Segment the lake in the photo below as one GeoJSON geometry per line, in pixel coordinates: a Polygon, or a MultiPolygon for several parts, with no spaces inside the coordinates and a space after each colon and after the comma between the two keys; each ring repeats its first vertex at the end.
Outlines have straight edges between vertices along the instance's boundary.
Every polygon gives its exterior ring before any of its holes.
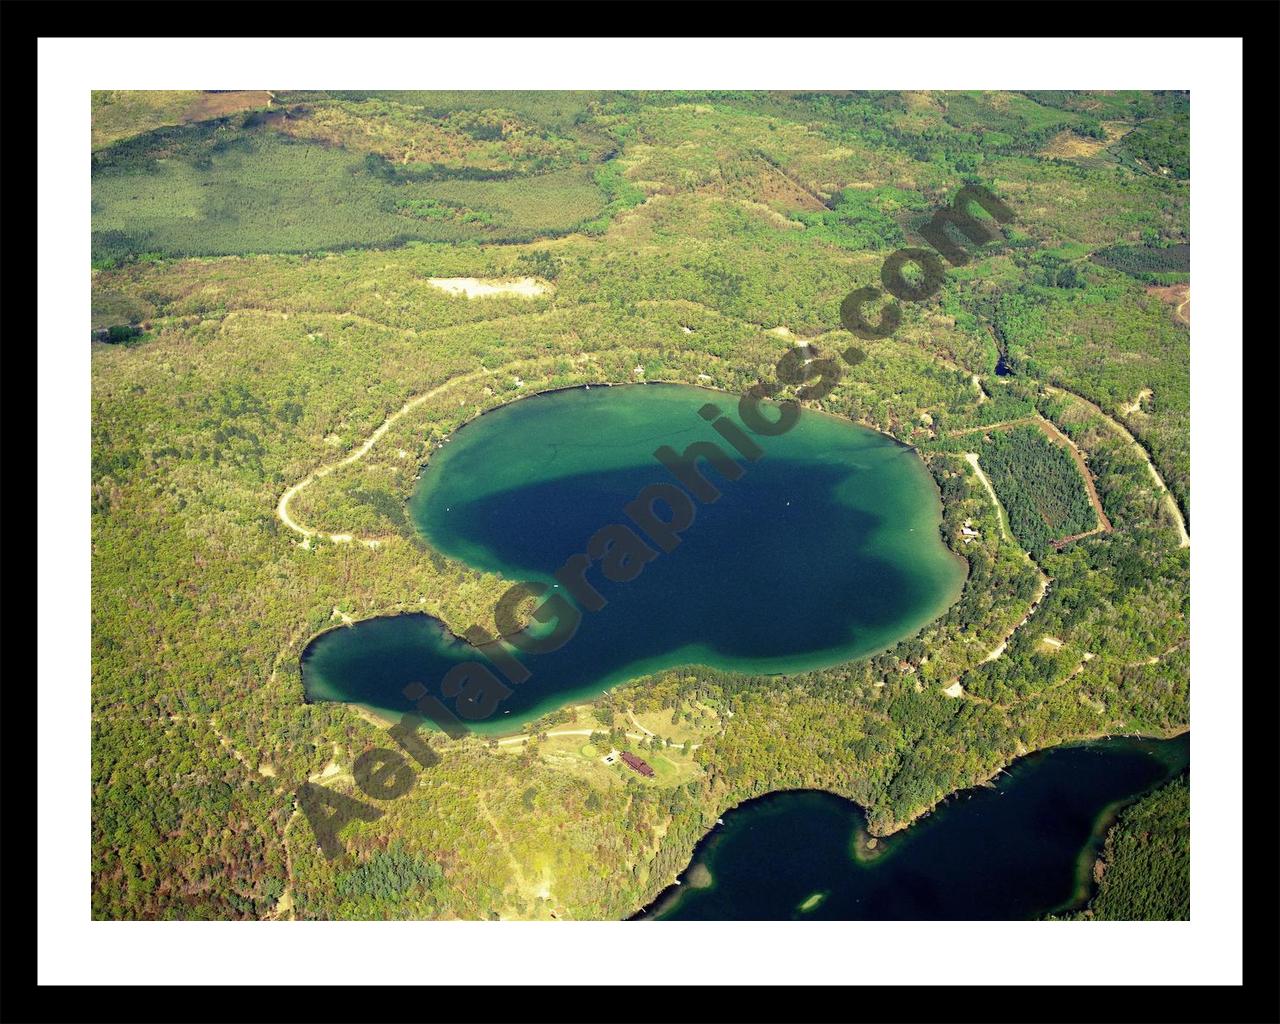
{"type": "MultiPolygon", "coordinates": [[[[700,664],[751,674],[793,673],[875,654],[916,633],[959,598],[967,568],[940,540],[941,503],[934,481],[915,452],[884,435],[826,414],[806,410],[792,429],[779,436],[750,436],[764,453],[754,463],[739,455],[700,412],[710,402],[737,420],[737,396],[687,386],[652,384],[562,390],[519,400],[469,422],[432,455],[408,504],[412,519],[431,547],[471,566],[548,585],[554,595],[568,595],[554,572],[606,524],[636,525],[622,511],[646,486],[677,481],[653,453],[665,444],[680,452],[696,441],[716,441],[746,472],[731,482],[699,463],[721,497],[696,503],[696,514],[669,553],[653,542],[636,578],[611,583],[594,564],[586,576],[605,603],[600,610],[584,610],[575,635],[555,652],[519,655],[530,674],[484,720],[467,723],[480,732],[514,731],[525,721],[575,700],[588,700],[620,682],[669,667],[700,664]]],[[[438,695],[444,674],[465,661],[486,659],[428,615],[405,615],[372,619],[324,633],[307,646],[301,666],[308,699],[354,702],[397,717],[409,707],[402,688],[416,680],[438,695]]]]}
{"type": "Polygon", "coordinates": [[[1029,920],[1083,904],[1090,891],[1092,866],[1118,807],[1188,769],[1190,737],[1185,733],[1168,741],[1120,738],[1054,748],[1021,759],[999,777],[994,788],[979,787],[953,795],[926,818],[868,848],[865,816],[857,805],[826,792],[804,791],[771,794],[735,808],[701,841],[678,886],[669,887],[639,918],[702,920],[1029,920]]]}

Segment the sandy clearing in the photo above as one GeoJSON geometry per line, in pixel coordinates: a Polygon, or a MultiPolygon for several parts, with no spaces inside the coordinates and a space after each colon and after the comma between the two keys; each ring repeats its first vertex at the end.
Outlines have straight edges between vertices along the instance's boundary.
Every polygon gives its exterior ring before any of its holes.
{"type": "Polygon", "coordinates": [[[436,288],[453,295],[464,295],[469,299],[511,294],[531,298],[537,297],[551,291],[550,286],[531,277],[524,277],[512,279],[485,279],[466,277],[457,278],[428,278],[427,283],[436,288]]]}
{"type": "Polygon", "coordinates": [[[941,692],[945,695],[952,698],[958,698],[964,696],[964,690],[960,682],[957,680],[947,687],[943,688],[941,692]]]}
{"type": "Polygon", "coordinates": [[[1153,396],[1153,391],[1149,388],[1143,388],[1138,393],[1133,402],[1118,408],[1121,415],[1132,415],[1136,413],[1142,413],[1142,403],[1153,396]]]}
{"type": "MultiPolygon", "coordinates": [[[[210,715],[209,726],[217,737],[221,745],[225,749],[248,770],[255,772],[262,778],[270,779],[275,777],[275,769],[269,762],[265,761],[255,766],[234,744],[229,736],[222,731],[214,717],[210,715]]],[[[184,716],[170,715],[170,721],[180,721],[184,716]]]]}
{"type": "Polygon", "coordinates": [[[336,762],[331,760],[320,773],[309,777],[311,782],[317,782],[329,779],[341,773],[342,769],[336,762]]]}
{"type": "Polygon", "coordinates": [[[1069,130],[1064,130],[1057,135],[1037,154],[1044,157],[1063,159],[1093,156],[1110,144],[1110,140],[1099,140],[1079,135],[1069,130]]]}
{"type": "Polygon", "coordinates": [[[1134,124],[1122,121],[1103,121],[1101,125],[1107,138],[1108,143],[1117,141],[1132,130],[1135,126],[1134,124]]]}
{"type": "Polygon", "coordinates": [[[1154,285],[1145,287],[1146,294],[1158,297],[1161,301],[1174,306],[1175,319],[1190,327],[1190,286],[1188,282],[1174,285],[1160,286],[1154,285]]]}
{"type": "Polygon", "coordinates": [[[287,885],[277,903],[274,913],[274,917],[278,919],[292,912],[294,905],[291,888],[287,885]]]}

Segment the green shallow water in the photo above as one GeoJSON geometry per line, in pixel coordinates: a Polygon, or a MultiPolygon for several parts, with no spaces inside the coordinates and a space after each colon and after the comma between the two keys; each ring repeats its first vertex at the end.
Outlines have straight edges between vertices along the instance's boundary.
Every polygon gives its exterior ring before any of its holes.
{"type": "MultiPolygon", "coordinates": [[[[737,420],[737,396],[677,385],[633,385],[559,391],[518,401],[472,421],[432,456],[408,505],[413,519],[433,547],[472,566],[554,586],[556,570],[605,524],[635,525],[622,510],[647,485],[676,481],[653,453],[662,444],[680,451],[696,440],[715,441],[746,470],[739,480],[727,481],[701,463],[704,474],[722,493],[717,501],[696,504],[696,515],[671,553],[658,550],[631,581],[611,583],[594,565],[587,577],[607,603],[600,611],[585,611],[573,637],[555,652],[519,655],[532,676],[509,691],[490,715],[467,725],[482,732],[507,731],[560,705],[592,697],[622,681],[668,667],[701,664],[752,674],[798,672],[874,654],[917,632],[958,598],[966,576],[965,562],[947,550],[938,533],[942,509],[934,482],[916,453],[891,439],[841,419],[806,410],[791,430],[777,437],[751,435],[765,454],[753,463],[739,455],[698,412],[709,401],[737,420]]],[[[396,716],[410,708],[402,688],[416,680],[438,695],[444,673],[466,661],[490,662],[427,615],[376,618],[320,635],[303,654],[303,677],[309,699],[355,702],[396,716]]]]}

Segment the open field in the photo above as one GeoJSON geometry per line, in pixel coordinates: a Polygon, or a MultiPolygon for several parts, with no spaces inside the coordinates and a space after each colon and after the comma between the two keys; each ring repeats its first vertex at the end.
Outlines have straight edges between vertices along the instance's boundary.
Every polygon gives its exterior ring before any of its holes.
{"type": "Polygon", "coordinates": [[[216,119],[245,111],[270,108],[273,95],[267,91],[225,91],[217,92],[148,90],[144,91],[108,90],[93,92],[92,148],[96,150],[123,139],[160,127],[216,119]]]}

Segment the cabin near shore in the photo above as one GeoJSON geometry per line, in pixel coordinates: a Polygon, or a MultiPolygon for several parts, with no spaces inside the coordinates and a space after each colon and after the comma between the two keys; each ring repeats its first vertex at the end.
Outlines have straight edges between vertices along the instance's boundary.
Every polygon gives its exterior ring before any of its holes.
{"type": "Polygon", "coordinates": [[[621,757],[622,761],[629,767],[643,776],[648,777],[654,777],[655,773],[653,769],[647,762],[635,755],[628,752],[622,752],[621,757]]]}

